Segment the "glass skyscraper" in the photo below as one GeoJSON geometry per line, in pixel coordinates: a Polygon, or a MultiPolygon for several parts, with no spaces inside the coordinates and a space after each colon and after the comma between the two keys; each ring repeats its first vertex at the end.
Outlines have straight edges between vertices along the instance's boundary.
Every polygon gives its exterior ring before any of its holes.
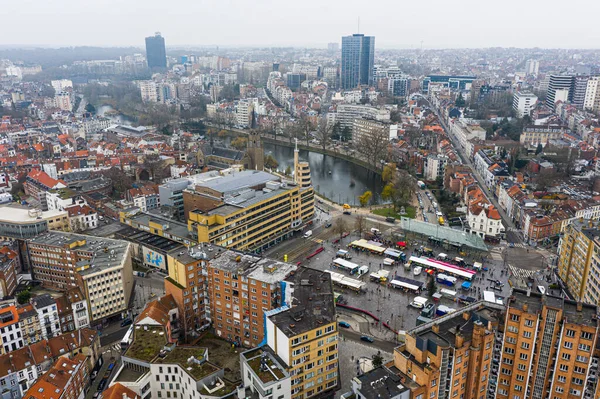
{"type": "Polygon", "coordinates": [[[373,85],[373,79],[374,56],[375,40],[375,36],[365,36],[362,34],[353,34],[355,35],[342,37],[341,81],[341,85],[343,89],[353,89],[360,85],[373,85]]]}
{"type": "Polygon", "coordinates": [[[148,66],[151,70],[158,69],[166,69],[167,65],[165,43],[164,39],[158,31],[155,36],[145,37],[146,49],[146,55],[148,66]]]}

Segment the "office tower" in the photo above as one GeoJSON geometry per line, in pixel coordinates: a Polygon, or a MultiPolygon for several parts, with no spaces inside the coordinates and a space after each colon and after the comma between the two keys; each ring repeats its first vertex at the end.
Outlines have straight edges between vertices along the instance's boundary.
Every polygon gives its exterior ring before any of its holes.
{"type": "Polygon", "coordinates": [[[525,74],[530,75],[537,76],[539,72],[539,62],[540,61],[531,59],[526,61],[525,70],[525,74]]]}
{"type": "Polygon", "coordinates": [[[299,89],[301,86],[302,82],[303,82],[307,79],[306,74],[302,73],[287,73],[286,76],[287,81],[287,85],[290,89],[295,90],[299,89]]]}
{"type": "Polygon", "coordinates": [[[360,85],[372,85],[373,79],[374,56],[375,42],[375,37],[371,36],[365,36],[362,34],[353,34],[355,35],[342,37],[341,83],[342,89],[353,89],[360,85]]]}
{"type": "Polygon", "coordinates": [[[588,303],[600,303],[600,229],[590,220],[581,220],[575,220],[570,224],[566,226],[559,250],[558,267],[558,273],[570,293],[574,299],[588,303]]]}
{"type": "Polygon", "coordinates": [[[557,399],[581,397],[590,398],[595,397],[598,359],[594,354],[598,332],[597,306],[518,289],[514,289],[508,299],[504,322],[504,334],[498,373],[494,375],[497,385],[495,397],[499,399],[548,398],[557,399]]]}
{"type": "Polygon", "coordinates": [[[155,36],[145,37],[146,49],[146,55],[148,66],[151,70],[158,69],[166,69],[167,65],[165,43],[164,39],[159,32],[155,32],[155,36]]]}
{"type": "Polygon", "coordinates": [[[333,54],[337,53],[339,50],[339,43],[333,42],[332,43],[328,43],[328,51],[333,54]]]}
{"type": "Polygon", "coordinates": [[[546,104],[549,108],[554,109],[556,101],[563,99],[561,97],[565,90],[568,91],[567,99],[570,100],[572,97],[572,86],[574,81],[574,77],[569,75],[563,75],[551,74],[549,80],[547,93],[546,100],[546,104]],[[560,95],[557,95],[557,91],[560,91],[560,95]]]}

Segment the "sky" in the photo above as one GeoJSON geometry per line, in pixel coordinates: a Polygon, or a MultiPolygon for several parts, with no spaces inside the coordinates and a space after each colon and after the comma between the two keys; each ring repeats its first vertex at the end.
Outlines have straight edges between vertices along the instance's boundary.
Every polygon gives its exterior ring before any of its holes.
{"type": "Polygon", "coordinates": [[[160,30],[168,46],[276,46],[325,47],[328,42],[340,42],[342,36],[358,32],[357,23],[360,16],[360,33],[375,36],[377,48],[419,48],[422,42],[423,48],[474,48],[489,47],[600,48],[600,24],[584,15],[600,15],[600,1],[596,0],[440,0],[312,0],[290,1],[260,0],[90,0],[0,0],[3,18],[0,45],[88,46],[144,46],[144,38],[160,30]]]}

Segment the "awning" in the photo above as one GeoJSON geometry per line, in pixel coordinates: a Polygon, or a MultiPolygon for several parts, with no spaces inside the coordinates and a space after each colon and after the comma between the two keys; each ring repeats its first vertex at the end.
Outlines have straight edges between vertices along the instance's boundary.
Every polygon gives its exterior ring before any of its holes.
{"type": "Polygon", "coordinates": [[[406,245],[406,242],[402,241],[398,241],[400,242],[397,242],[397,245],[401,247],[406,247],[407,243],[406,245]]]}
{"type": "Polygon", "coordinates": [[[470,289],[471,287],[471,282],[468,282],[466,281],[462,283],[462,288],[466,289],[470,289]]]}

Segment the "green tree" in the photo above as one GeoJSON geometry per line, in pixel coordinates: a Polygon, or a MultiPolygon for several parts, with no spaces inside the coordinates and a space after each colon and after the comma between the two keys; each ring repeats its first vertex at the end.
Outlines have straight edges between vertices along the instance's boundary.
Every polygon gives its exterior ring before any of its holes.
{"type": "Polygon", "coordinates": [[[540,154],[543,150],[543,147],[541,143],[538,143],[535,153],[536,155],[540,154]]]}
{"type": "Polygon", "coordinates": [[[271,169],[275,169],[277,168],[279,164],[277,160],[270,154],[269,154],[264,157],[264,166],[267,168],[271,169]]]}
{"type": "Polygon", "coordinates": [[[369,202],[372,197],[372,192],[368,190],[363,193],[363,194],[359,196],[359,201],[362,207],[363,207],[367,206],[369,202]]]}
{"type": "Polygon", "coordinates": [[[285,170],[285,175],[287,176],[291,176],[291,167],[288,165],[285,170]]]}
{"type": "Polygon", "coordinates": [[[90,103],[87,103],[85,107],[85,111],[89,113],[94,114],[96,113],[96,109],[94,105],[90,103]]]}
{"type": "Polygon", "coordinates": [[[25,290],[17,294],[17,302],[20,304],[24,304],[28,303],[31,297],[31,294],[29,290],[25,290]]]}
{"type": "Polygon", "coordinates": [[[463,108],[464,107],[466,103],[462,95],[462,93],[459,93],[459,95],[456,100],[455,102],[455,106],[461,108],[463,108]]]}
{"type": "Polygon", "coordinates": [[[383,364],[383,358],[379,353],[372,355],[372,364],[373,368],[378,368],[382,366],[383,364]]]}
{"type": "Polygon", "coordinates": [[[241,151],[247,147],[247,140],[245,137],[239,136],[237,137],[231,142],[231,146],[239,151],[241,151]]]}
{"type": "Polygon", "coordinates": [[[383,189],[381,194],[381,198],[386,201],[391,200],[394,194],[394,188],[393,184],[388,183],[383,189]]]}

